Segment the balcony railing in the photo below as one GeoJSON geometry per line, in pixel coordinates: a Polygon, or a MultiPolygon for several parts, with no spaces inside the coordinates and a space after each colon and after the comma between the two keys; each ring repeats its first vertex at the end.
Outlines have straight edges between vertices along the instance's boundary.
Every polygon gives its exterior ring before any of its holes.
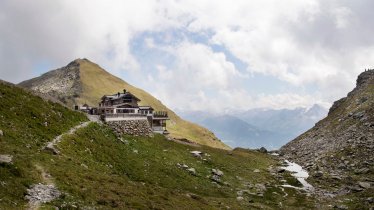
{"type": "Polygon", "coordinates": [[[117,120],[124,119],[146,119],[146,116],[141,114],[122,113],[118,113],[114,114],[103,114],[101,115],[101,119],[107,121],[111,119],[114,120],[119,119],[117,120]]]}
{"type": "Polygon", "coordinates": [[[164,111],[157,111],[153,113],[153,117],[156,118],[168,118],[168,112],[164,111]]]}

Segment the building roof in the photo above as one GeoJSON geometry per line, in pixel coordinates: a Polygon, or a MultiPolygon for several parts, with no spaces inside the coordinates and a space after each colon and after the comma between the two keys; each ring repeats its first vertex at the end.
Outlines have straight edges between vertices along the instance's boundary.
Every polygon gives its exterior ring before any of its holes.
{"type": "Polygon", "coordinates": [[[150,106],[139,106],[139,109],[144,110],[155,110],[150,106]]]}
{"type": "Polygon", "coordinates": [[[141,101],[141,100],[134,95],[129,92],[124,92],[126,93],[118,93],[111,95],[105,95],[101,98],[104,99],[105,97],[111,99],[109,100],[114,100],[125,97],[126,96],[131,96],[131,97],[136,99],[134,100],[141,101]]]}

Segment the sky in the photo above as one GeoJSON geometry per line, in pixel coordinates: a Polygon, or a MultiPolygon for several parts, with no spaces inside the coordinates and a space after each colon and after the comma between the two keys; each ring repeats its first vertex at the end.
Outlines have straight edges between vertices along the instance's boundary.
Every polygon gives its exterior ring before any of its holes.
{"type": "Polygon", "coordinates": [[[0,79],[16,83],[38,76],[50,70],[64,66],[76,58],[87,58],[101,66],[111,73],[138,87],[146,90],[172,109],[201,111],[208,110],[216,112],[231,110],[246,110],[254,108],[270,108],[274,109],[302,107],[309,107],[316,103],[328,108],[333,101],[345,96],[355,85],[355,81],[359,73],[374,66],[374,1],[370,0],[234,0],[139,0],[135,1],[101,0],[1,0],[0,5],[0,79]]]}

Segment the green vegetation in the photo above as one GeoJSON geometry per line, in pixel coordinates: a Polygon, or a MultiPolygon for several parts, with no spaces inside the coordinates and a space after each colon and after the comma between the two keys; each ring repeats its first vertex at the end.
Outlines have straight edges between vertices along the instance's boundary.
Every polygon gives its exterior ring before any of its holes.
{"type": "Polygon", "coordinates": [[[78,131],[73,135],[65,136],[59,147],[64,156],[48,158],[44,164],[47,171],[54,177],[58,187],[66,193],[65,197],[54,202],[51,204],[58,206],[100,207],[104,209],[112,207],[138,209],[212,209],[230,207],[234,209],[257,208],[280,208],[280,202],[289,209],[311,206],[311,199],[291,189],[284,189],[289,194],[285,199],[279,182],[266,170],[269,166],[278,163],[268,155],[253,151],[244,152],[239,150],[231,152],[207,147],[195,147],[166,140],[164,136],[156,134],[155,138],[123,136],[121,142],[109,128],[93,123],[87,127],[78,131]],[[209,179],[212,168],[222,170],[224,174],[220,184],[216,184],[209,179]],[[188,165],[196,170],[196,175],[192,175],[186,170],[178,167],[177,163],[188,165]],[[263,197],[258,195],[255,184],[266,184],[267,190],[263,193],[263,197]],[[203,155],[203,159],[195,157],[189,152],[194,150],[198,150],[209,155],[203,155]],[[237,201],[237,193],[241,190],[249,190],[243,194],[244,201],[237,201]],[[245,187],[246,183],[253,187],[245,187]],[[254,169],[260,169],[257,174],[254,169]]]}
{"type": "Polygon", "coordinates": [[[0,82],[0,129],[4,133],[0,138],[0,154],[7,154],[13,156],[13,164],[0,163],[0,209],[21,206],[26,203],[23,198],[27,188],[32,184],[40,181],[40,174],[35,168],[33,164],[39,157],[40,150],[45,144],[56,136],[68,130],[72,127],[87,119],[84,114],[73,112],[59,104],[44,101],[39,97],[35,96],[15,86],[0,82]]]}
{"type": "Polygon", "coordinates": [[[0,139],[0,155],[7,154],[14,156],[12,163],[0,163],[0,209],[26,209],[28,204],[24,197],[31,185],[39,183],[48,184],[52,182],[62,193],[61,197],[49,203],[43,204],[39,209],[50,209],[55,206],[61,209],[84,208],[94,207],[100,209],[120,208],[124,209],[225,209],[229,207],[233,209],[263,208],[268,209],[308,209],[314,207],[314,199],[292,189],[281,187],[280,179],[286,179],[295,182],[286,172],[284,177],[277,178],[268,172],[268,167],[277,165],[278,161],[271,156],[255,151],[239,149],[230,151],[203,146],[194,146],[182,144],[167,140],[163,135],[157,135],[152,138],[127,136],[117,137],[110,128],[94,122],[72,134],[63,135],[61,142],[57,145],[61,155],[55,155],[42,149],[47,142],[87,119],[83,114],[71,111],[61,105],[45,101],[17,87],[0,84],[0,120],[0,130],[4,131],[0,139]],[[210,179],[212,169],[219,169],[224,173],[219,184],[210,179]],[[196,170],[196,175],[190,174],[187,170],[177,166],[178,162],[196,170]],[[190,152],[196,149],[204,153],[201,158],[193,156],[190,152]],[[266,188],[260,192],[256,184],[266,188]],[[243,200],[236,200],[240,193],[243,200]],[[49,174],[49,179],[45,180],[45,174],[49,174]]]}

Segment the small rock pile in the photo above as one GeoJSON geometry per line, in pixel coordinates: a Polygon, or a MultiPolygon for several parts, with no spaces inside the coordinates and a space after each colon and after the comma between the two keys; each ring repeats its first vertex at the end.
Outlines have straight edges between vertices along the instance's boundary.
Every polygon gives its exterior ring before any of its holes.
{"type": "Polygon", "coordinates": [[[215,182],[218,183],[222,182],[221,181],[221,178],[224,174],[221,170],[217,169],[213,169],[212,168],[211,173],[210,179],[215,182]]]}
{"type": "Polygon", "coordinates": [[[33,185],[32,188],[27,190],[27,194],[25,197],[29,202],[31,205],[37,205],[43,203],[49,202],[59,197],[60,197],[61,193],[55,186],[51,185],[46,185],[39,183],[40,184],[33,185]]]}
{"type": "Polygon", "coordinates": [[[116,134],[120,136],[124,134],[136,136],[153,136],[153,133],[151,128],[147,120],[126,120],[124,121],[117,121],[107,122],[107,125],[113,129],[116,134]]]}
{"type": "Polygon", "coordinates": [[[191,151],[190,153],[195,157],[204,160],[202,161],[207,161],[211,158],[209,158],[210,156],[209,154],[201,152],[202,151],[191,151]]]}
{"type": "Polygon", "coordinates": [[[176,164],[178,168],[183,169],[187,171],[192,175],[196,176],[197,175],[196,170],[195,168],[190,168],[188,165],[184,164],[176,163],[178,164],[176,164]]]}

